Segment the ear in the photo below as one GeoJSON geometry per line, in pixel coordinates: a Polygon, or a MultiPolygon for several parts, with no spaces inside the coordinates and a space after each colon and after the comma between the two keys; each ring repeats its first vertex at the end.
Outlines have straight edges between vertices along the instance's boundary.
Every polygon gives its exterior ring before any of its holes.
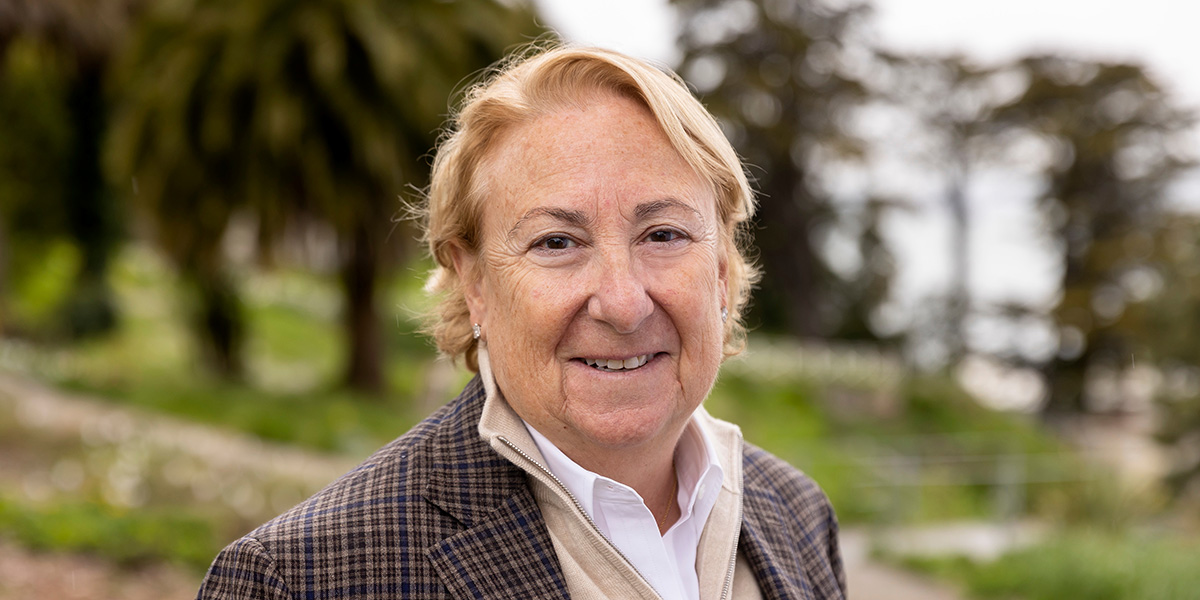
{"type": "Polygon", "coordinates": [[[478,268],[478,258],[475,253],[457,244],[453,244],[450,249],[455,271],[463,285],[462,289],[469,309],[472,323],[486,325],[487,308],[483,291],[482,270],[478,268]]]}

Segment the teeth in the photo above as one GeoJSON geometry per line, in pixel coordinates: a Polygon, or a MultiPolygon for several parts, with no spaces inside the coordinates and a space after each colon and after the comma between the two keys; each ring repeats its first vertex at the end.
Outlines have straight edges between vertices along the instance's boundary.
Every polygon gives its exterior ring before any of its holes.
{"type": "Polygon", "coordinates": [[[638,368],[647,363],[651,355],[641,355],[622,360],[620,359],[600,359],[584,358],[583,361],[588,365],[600,369],[609,371],[626,370],[630,370],[638,368]]]}

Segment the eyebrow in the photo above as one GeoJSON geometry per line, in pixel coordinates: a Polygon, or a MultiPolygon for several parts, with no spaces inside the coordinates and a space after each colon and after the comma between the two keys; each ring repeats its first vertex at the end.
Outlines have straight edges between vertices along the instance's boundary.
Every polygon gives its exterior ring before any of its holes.
{"type": "Polygon", "coordinates": [[[680,209],[692,212],[704,223],[704,217],[696,208],[684,202],[674,198],[665,198],[639,204],[635,209],[635,215],[639,220],[654,216],[671,209],[680,209]]]}
{"type": "Polygon", "coordinates": [[[585,228],[593,220],[582,211],[553,207],[536,207],[526,212],[514,225],[507,234],[510,239],[515,236],[518,229],[527,221],[539,216],[547,216],[564,222],[570,225],[581,228],[585,228]]]}

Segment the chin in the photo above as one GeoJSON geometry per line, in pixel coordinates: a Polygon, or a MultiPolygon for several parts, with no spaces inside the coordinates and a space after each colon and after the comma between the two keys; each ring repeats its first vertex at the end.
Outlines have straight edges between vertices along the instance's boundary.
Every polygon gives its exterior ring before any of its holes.
{"type": "Polygon", "coordinates": [[[599,447],[620,448],[633,447],[656,440],[678,428],[691,415],[691,411],[685,411],[676,399],[656,402],[617,410],[597,411],[593,401],[585,404],[591,409],[573,410],[567,414],[568,426],[576,430],[577,434],[599,447]]]}

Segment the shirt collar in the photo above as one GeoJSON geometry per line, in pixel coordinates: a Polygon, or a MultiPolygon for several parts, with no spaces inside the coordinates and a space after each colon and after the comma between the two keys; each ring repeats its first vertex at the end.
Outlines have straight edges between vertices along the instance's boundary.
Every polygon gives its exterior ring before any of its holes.
{"type": "MultiPolygon", "coordinates": [[[[687,423],[676,448],[675,459],[676,475],[679,479],[681,522],[695,512],[701,523],[706,519],[712,503],[706,500],[715,500],[715,493],[705,493],[709,490],[716,492],[724,477],[719,457],[708,433],[694,414],[687,423]]],[[[636,496],[630,487],[583,468],[567,456],[548,439],[526,421],[526,427],[549,469],[577,499],[586,513],[598,522],[595,508],[599,497],[601,486],[613,485],[627,489],[636,496]]]]}

